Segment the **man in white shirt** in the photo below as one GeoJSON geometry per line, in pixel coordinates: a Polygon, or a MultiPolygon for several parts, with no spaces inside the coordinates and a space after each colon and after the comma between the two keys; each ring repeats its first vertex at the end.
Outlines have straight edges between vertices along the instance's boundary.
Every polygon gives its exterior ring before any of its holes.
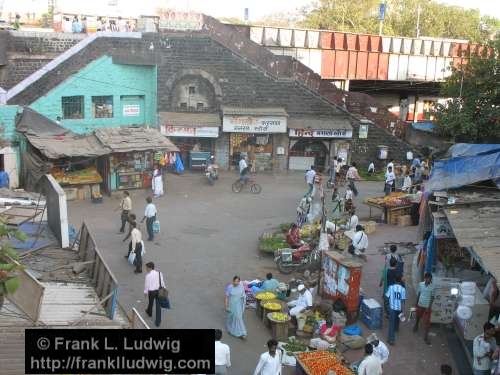
{"type": "Polygon", "coordinates": [[[475,337],[473,341],[473,375],[488,375],[491,373],[492,359],[498,355],[496,342],[494,337],[495,333],[495,326],[487,321],[483,326],[483,333],[475,337]]]}
{"type": "Polygon", "coordinates": [[[145,213],[143,219],[140,221],[143,222],[146,220],[146,226],[148,234],[148,241],[153,241],[154,239],[153,224],[156,219],[157,210],[155,206],[152,202],[152,198],[147,196],[146,200],[147,204],[145,209],[145,213]]]}
{"type": "Polygon", "coordinates": [[[361,180],[361,178],[359,175],[356,162],[353,162],[351,166],[348,170],[346,174],[346,177],[349,182],[349,185],[354,194],[354,196],[358,196],[358,191],[356,187],[355,182],[357,180],[361,180]]]}
{"type": "Polygon", "coordinates": [[[395,179],[395,175],[393,171],[392,167],[389,166],[385,175],[385,190],[384,188],[385,194],[386,196],[390,194],[393,188],[394,183],[395,179]]]}
{"type": "Polygon", "coordinates": [[[155,270],[155,264],[152,262],[148,262],[146,265],[147,275],[146,273],[145,280],[144,293],[148,298],[148,305],[146,310],[146,314],[150,317],[152,317],[152,312],[153,304],[155,304],[155,324],[158,328],[161,323],[161,307],[158,298],[158,292],[161,287],[165,287],[163,276],[161,272],[155,270]]]}
{"type": "Polygon", "coordinates": [[[368,175],[373,175],[375,172],[375,166],[373,162],[370,162],[369,166],[368,167],[368,175]]]}
{"type": "Polygon", "coordinates": [[[136,267],[134,273],[142,273],[142,235],[140,231],[137,227],[137,223],[135,221],[130,223],[132,229],[130,233],[131,235],[131,241],[129,245],[129,256],[131,251],[135,253],[135,259],[134,264],[136,267]]]}
{"type": "Polygon", "coordinates": [[[215,332],[215,375],[227,375],[227,369],[231,366],[230,357],[230,349],[228,345],[221,342],[222,335],[222,331],[220,329],[216,329],[215,332]]]}
{"type": "Polygon", "coordinates": [[[361,362],[358,368],[358,375],[380,375],[383,373],[381,363],[378,357],[374,355],[373,350],[373,346],[370,344],[365,344],[365,352],[366,356],[361,362]]]}
{"type": "Polygon", "coordinates": [[[359,219],[357,215],[355,213],[355,209],[352,209],[350,212],[350,216],[346,224],[341,226],[341,228],[350,231],[354,231],[359,223],[359,219]]]}
{"type": "Polygon", "coordinates": [[[314,166],[311,166],[310,170],[307,171],[305,175],[306,184],[307,183],[309,188],[306,194],[307,195],[311,195],[313,190],[316,173],[314,166]]]}
{"type": "Polygon", "coordinates": [[[365,251],[368,247],[368,238],[362,226],[358,224],[356,227],[356,231],[353,237],[352,242],[353,251],[351,253],[358,256],[362,256],[365,251]]]}
{"type": "Polygon", "coordinates": [[[241,155],[241,158],[239,164],[240,181],[245,184],[248,179],[248,170],[249,170],[245,155],[241,155]]]}
{"type": "Polygon", "coordinates": [[[388,361],[389,355],[390,354],[388,349],[386,345],[381,341],[379,339],[376,334],[377,333],[373,333],[367,337],[367,343],[372,345],[373,349],[373,355],[379,358],[381,363],[381,365],[383,365],[388,361]]]}
{"type": "Polygon", "coordinates": [[[390,169],[394,170],[394,159],[390,159],[390,160],[386,167],[386,173],[389,172],[389,168],[392,168],[390,169]]]}
{"type": "Polygon", "coordinates": [[[409,173],[410,172],[406,172],[406,175],[404,179],[402,190],[404,192],[409,193],[412,185],[412,180],[409,173]]]}
{"type": "Polygon", "coordinates": [[[295,316],[299,314],[308,309],[312,308],[313,304],[313,300],[311,292],[301,283],[297,288],[298,292],[300,293],[299,297],[295,300],[288,302],[288,306],[291,307],[290,312],[290,316],[295,316]]]}
{"type": "Polygon", "coordinates": [[[131,213],[132,207],[132,202],[128,191],[123,191],[123,197],[118,208],[116,208],[121,210],[120,219],[121,217],[121,227],[119,233],[124,233],[125,229],[125,224],[127,223],[129,216],[130,211],[131,213]]]}
{"type": "Polygon", "coordinates": [[[278,343],[275,339],[270,339],[267,343],[268,348],[268,352],[261,354],[259,361],[253,375],[281,375],[281,352],[277,350],[278,343]]]}

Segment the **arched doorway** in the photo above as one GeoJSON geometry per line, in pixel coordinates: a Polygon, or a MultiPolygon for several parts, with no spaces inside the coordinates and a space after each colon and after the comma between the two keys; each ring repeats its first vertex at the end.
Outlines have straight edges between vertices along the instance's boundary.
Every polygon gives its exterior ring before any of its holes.
{"type": "Polygon", "coordinates": [[[324,171],[328,159],[329,149],[327,145],[326,146],[323,140],[301,139],[291,146],[289,153],[290,159],[290,164],[289,169],[304,169],[303,166],[307,169],[313,164],[320,172],[324,171]]]}

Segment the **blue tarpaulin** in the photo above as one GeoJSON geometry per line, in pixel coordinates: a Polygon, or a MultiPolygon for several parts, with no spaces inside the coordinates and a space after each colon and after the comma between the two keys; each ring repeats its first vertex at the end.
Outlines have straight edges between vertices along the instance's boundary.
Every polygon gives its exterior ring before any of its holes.
{"type": "Polygon", "coordinates": [[[424,121],[420,122],[413,122],[411,125],[413,129],[421,131],[433,133],[434,132],[435,126],[433,122],[431,121],[424,121]]]}
{"type": "Polygon", "coordinates": [[[435,162],[429,179],[425,186],[425,191],[436,191],[457,188],[483,181],[492,180],[498,185],[500,181],[500,144],[493,145],[491,144],[458,144],[451,147],[448,153],[453,156],[447,159],[439,160],[435,162]]]}

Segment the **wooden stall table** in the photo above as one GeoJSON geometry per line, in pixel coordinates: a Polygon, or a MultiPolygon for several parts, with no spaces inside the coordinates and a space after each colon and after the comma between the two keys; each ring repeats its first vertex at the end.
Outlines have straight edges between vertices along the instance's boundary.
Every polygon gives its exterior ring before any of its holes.
{"type": "Polygon", "coordinates": [[[282,312],[283,310],[283,302],[277,299],[275,300],[267,300],[262,302],[263,316],[263,320],[264,324],[267,328],[271,328],[271,323],[268,318],[267,316],[269,313],[276,312],[282,312]]]}
{"type": "Polygon", "coordinates": [[[286,319],[282,320],[273,318],[273,314],[277,314],[272,312],[267,314],[267,319],[270,321],[271,325],[272,336],[275,340],[280,341],[288,341],[288,335],[289,323],[291,318],[288,314],[284,313],[280,313],[284,318],[286,315],[286,319]]]}
{"type": "Polygon", "coordinates": [[[262,303],[264,303],[267,301],[278,299],[276,293],[267,291],[262,291],[264,292],[260,292],[256,293],[255,297],[256,301],[256,313],[257,317],[261,320],[265,319],[264,318],[263,314],[264,314],[262,303]]]}

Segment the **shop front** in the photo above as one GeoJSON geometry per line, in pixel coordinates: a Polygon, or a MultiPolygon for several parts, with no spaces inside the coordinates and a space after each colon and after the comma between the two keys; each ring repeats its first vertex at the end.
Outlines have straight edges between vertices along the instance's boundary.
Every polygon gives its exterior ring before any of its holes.
{"type": "Polygon", "coordinates": [[[175,145],[179,148],[184,165],[194,168],[205,162],[206,156],[215,155],[215,144],[216,140],[219,136],[219,130],[221,123],[220,115],[217,113],[189,113],[167,112],[160,112],[161,128],[161,133],[170,138],[175,145]]]}
{"type": "Polygon", "coordinates": [[[223,131],[229,135],[229,165],[235,169],[242,155],[247,156],[253,171],[260,171],[273,170],[275,155],[275,150],[282,148],[280,135],[286,133],[287,125],[287,114],[283,108],[247,108],[223,107],[223,131]]]}
{"type": "Polygon", "coordinates": [[[321,171],[326,172],[332,157],[337,156],[341,157],[347,161],[349,157],[349,141],[352,137],[353,131],[348,119],[324,119],[302,118],[289,118],[288,133],[290,139],[289,148],[289,170],[308,170],[312,164],[321,171]]]}

